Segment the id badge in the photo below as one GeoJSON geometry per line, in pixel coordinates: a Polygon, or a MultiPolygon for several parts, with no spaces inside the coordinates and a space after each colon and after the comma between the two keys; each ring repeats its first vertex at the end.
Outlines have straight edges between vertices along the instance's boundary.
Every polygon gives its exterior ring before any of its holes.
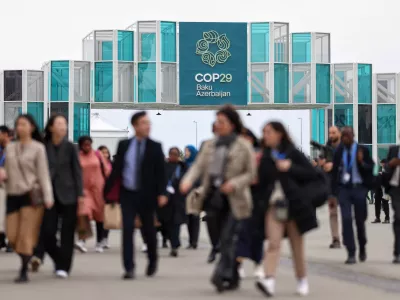
{"type": "Polygon", "coordinates": [[[349,182],[351,177],[349,173],[345,173],[343,177],[343,179],[344,183],[348,183],[349,182]]]}
{"type": "Polygon", "coordinates": [[[166,190],[167,190],[167,192],[171,194],[175,194],[175,190],[172,186],[168,186],[166,190]]]}

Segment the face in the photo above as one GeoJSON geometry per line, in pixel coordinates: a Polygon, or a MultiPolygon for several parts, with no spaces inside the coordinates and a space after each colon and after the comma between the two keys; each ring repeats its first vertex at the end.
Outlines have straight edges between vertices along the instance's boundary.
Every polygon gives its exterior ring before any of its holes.
{"type": "Polygon", "coordinates": [[[171,149],[169,153],[169,161],[172,162],[178,162],[180,158],[180,153],[176,150],[178,149],[171,149]]]}
{"type": "Polygon", "coordinates": [[[215,123],[216,130],[216,134],[220,136],[227,136],[233,133],[234,129],[234,126],[224,114],[218,114],[217,117],[217,119],[215,123]]]}
{"type": "Polygon", "coordinates": [[[67,121],[62,117],[57,117],[54,121],[53,125],[50,129],[53,135],[60,137],[65,137],[67,134],[67,121]]]}
{"type": "Polygon", "coordinates": [[[146,138],[148,137],[150,133],[151,125],[149,117],[146,115],[137,120],[137,122],[133,126],[135,130],[136,135],[142,137],[146,138]]]}
{"type": "Polygon", "coordinates": [[[35,128],[32,125],[26,118],[22,117],[23,118],[19,118],[16,125],[16,130],[17,136],[21,138],[25,138],[32,135],[32,131],[33,132],[35,128]]]}
{"type": "Polygon", "coordinates": [[[326,162],[326,159],[324,158],[319,158],[318,160],[318,164],[319,166],[323,166],[326,162]]]}
{"type": "Polygon", "coordinates": [[[106,159],[110,159],[110,154],[108,149],[107,148],[103,148],[101,151],[101,152],[104,158],[105,157],[106,159]]]}
{"type": "Polygon", "coordinates": [[[4,145],[8,140],[8,134],[6,133],[0,132],[0,145],[4,146],[4,145]]]}
{"type": "Polygon", "coordinates": [[[344,129],[342,133],[341,140],[342,138],[342,143],[347,146],[353,145],[352,144],[354,140],[354,135],[352,131],[353,130],[348,129],[344,129]]]}
{"type": "Polygon", "coordinates": [[[81,150],[85,153],[89,153],[92,149],[92,142],[88,140],[87,140],[83,142],[81,150]]]}
{"type": "Polygon", "coordinates": [[[340,132],[338,128],[336,127],[332,127],[330,128],[329,129],[329,140],[335,143],[339,141],[340,139],[340,132]]]}
{"type": "Polygon", "coordinates": [[[185,157],[186,159],[190,158],[191,154],[190,150],[187,148],[185,148],[185,157]]]}
{"type": "Polygon", "coordinates": [[[280,143],[282,138],[282,134],[279,132],[273,129],[271,125],[266,125],[264,129],[263,130],[263,138],[265,145],[265,146],[273,148],[277,147],[280,143]]]}

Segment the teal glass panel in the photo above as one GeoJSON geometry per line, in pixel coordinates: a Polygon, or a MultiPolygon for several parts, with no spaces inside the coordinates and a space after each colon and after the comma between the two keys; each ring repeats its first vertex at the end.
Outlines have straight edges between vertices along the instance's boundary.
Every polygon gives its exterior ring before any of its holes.
{"type": "Polygon", "coordinates": [[[95,102],[113,102],[113,62],[96,62],[95,65],[95,102]]]}
{"type": "Polygon", "coordinates": [[[134,102],[138,101],[137,100],[137,77],[135,74],[134,79],[134,102]]]}
{"type": "Polygon", "coordinates": [[[133,32],[129,31],[118,31],[118,60],[121,61],[134,61],[134,37],[133,32]]]}
{"type": "Polygon", "coordinates": [[[269,62],[270,46],[270,23],[255,23],[251,25],[251,62],[269,62]]]}
{"type": "MultiPolygon", "coordinates": [[[[344,83],[345,81],[345,72],[343,71],[335,71],[335,84],[341,86],[343,85],[340,83],[344,83]]],[[[335,91],[335,103],[345,103],[345,99],[344,95],[340,93],[336,90],[335,91]]]]}
{"type": "Polygon", "coordinates": [[[377,140],[378,144],[396,144],[396,104],[377,104],[377,140]]]}
{"type": "Polygon", "coordinates": [[[316,141],[319,143],[324,144],[325,142],[325,110],[323,109],[312,109],[311,111],[312,125],[312,140],[316,141]]]}
{"type": "Polygon", "coordinates": [[[372,65],[370,64],[358,64],[358,103],[369,104],[373,103],[372,102],[372,65]]]}
{"type": "Polygon", "coordinates": [[[74,103],[74,115],[73,138],[74,142],[78,141],[79,137],[84,136],[90,136],[90,104],[88,103],[74,103]]]}
{"type": "Polygon", "coordinates": [[[378,154],[378,161],[379,163],[382,159],[386,159],[389,151],[389,146],[378,146],[377,150],[378,154]]]}
{"type": "Polygon", "coordinates": [[[176,62],[176,23],[174,22],[161,22],[160,26],[161,28],[161,60],[164,62],[176,62]]]}
{"type": "Polygon", "coordinates": [[[334,108],[334,116],[335,126],[339,127],[340,128],[347,126],[353,126],[353,105],[351,104],[341,104],[339,105],[335,105],[334,108]]]}
{"type": "Polygon", "coordinates": [[[156,33],[141,33],[140,37],[141,53],[140,61],[145,61],[143,62],[150,61],[156,61],[156,33]]]}
{"type": "Polygon", "coordinates": [[[306,63],[311,62],[311,33],[293,33],[292,36],[292,63],[306,63]]]}
{"type": "Polygon", "coordinates": [[[284,42],[275,42],[274,45],[274,62],[279,62],[283,63],[287,62],[286,53],[286,43],[284,42]]]}
{"type": "Polygon", "coordinates": [[[265,91],[265,78],[266,74],[263,72],[253,72],[251,76],[255,78],[252,78],[251,93],[251,102],[254,103],[263,103],[267,102],[267,99],[264,99],[264,95],[263,94],[265,91]]]}
{"type": "Polygon", "coordinates": [[[51,64],[51,91],[50,96],[51,94],[50,101],[69,101],[69,61],[52,61],[51,64]]]}
{"type": "Polygon", "coordinates": [[[43,130],[44,128],[44,103],[40,102],[28,102],[27,105],[27,110],[28,114],[32,115],[34,118],[40,130],[43,130]]]}
{"type": "Polygon", "coordinates": [[[316,67],[316,102],[319,103],[330,103],[331,101],[331,93],[330,72],[330,65],[324,64],[317,64],[316,67]]]}
{"type": "Polygon", "coordinates": [[[156,103],[156,63],[139,63],[138,66],[138,102],[156,103]]]}
{"type": "Polygon", "coordinates": [[[103,41],[101,45],[102,45],[102,60],[113,60],[113,42],[111,41],[103,41]]]}
{"type": "Polygon", "coordinates": [[[90,72],[90,91],[91,99],[95,98],[94,97],[94,71],[93,68],[90,72]]]}
{"type": "Polygon", "coordinates": [[[295,72],[297,71],[293,71],[292,75],[293,77],[293,87],[295,87],[298,85],[302,86],[301,88],[297,88],[295,93],[294,91],[293,94],[293,103],[310,103],[311,101],[311,95],[309,87],[311,82],[310,78],[308,79],[304,79],[307,75],[305,72],[301,71],[295,72]],[[307,80],[307,83],[306,83],[302,81],[307,80]]]}
{"type": "Polygon", "coordinates": [[[276,63],[274,66],[274,103],[289,103],[289,65],[287,64],[280,64],[276,63]]]}

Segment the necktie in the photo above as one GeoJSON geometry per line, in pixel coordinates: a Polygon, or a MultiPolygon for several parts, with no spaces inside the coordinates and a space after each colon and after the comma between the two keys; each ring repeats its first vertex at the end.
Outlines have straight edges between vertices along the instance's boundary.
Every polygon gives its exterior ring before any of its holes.
{"type": "Polygon", "coordinates": [[[136,187],[139,191],[141,183],[141,141],[137,141],[136,146],[137,146],[136,151],[136,158],[135,156],[136,162],[136,172],[135,176],[136,180],[136,187]]]}

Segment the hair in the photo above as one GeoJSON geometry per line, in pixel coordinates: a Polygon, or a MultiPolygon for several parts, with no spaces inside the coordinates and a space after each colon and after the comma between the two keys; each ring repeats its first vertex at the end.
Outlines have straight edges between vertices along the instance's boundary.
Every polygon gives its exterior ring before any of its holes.
{"type": "Polygon", "coordinates": [[[89,141],[91,143],[93,142],[92,138],[89,136],[81,136],[78,141],[79,148],[81,151],[83,144],[87,141],[89,141]]]}
{"type": "Polygon", "coordinates": [[[213,122],[212,125],[212,133],[215,133],[216,131],[216,122],[213,122]]]}
{"type": "MultiPolygon", "coordinates": [[[[24,119],[28,121],[33,128],[33,130],[31,134],[31,138],[36,141],[42,143],[44,142],[43,137],[39,130],[39,128],[37,124],[32,115],[28,114],[22,114],[18,116],[15,122],[15,128],[17,128],[17,123],[18,125],[19,120],[24,119]]],[[[16,139],[18,140],[19,139],[18,132],[17,135],[16,139]]]]}
{"type": "Polygon", "coordinates": [[[133,115],[131,119],[131,123],[133,126],[136,125],[139,120],[143,117],[147,115],[147,112],[145,111],[141,111],[139,112],[138,112],[134,114],[133,115]]]}
{"type": "Polygon", "coordinates": [[[10,128],[4,125],[3,125],[1,126],[0,127],[0,132],[9,135],[7,136],[11,136],[11,130],[9,129],[10,128]]]}
{"type": "Polygon", "coordinates": [[[169,153],[174,150],[176,150],[178,152],[179,156],[181,152],[179,148],[177,147],[172,147],[170,148],[168,153],[169,153]]]}
{"type": "Polygon", "coordinates": [[[252,145],[253,145],[254,148],[259,148],[260,144],[259,145],[259,141],[255,135],[251,130],[247,128],[243,128],[242,134],[245,136],[246,136],[252,139],[253,141],[252,145]]]}
{"type": "Polygon", "coordinates": [[[234,127],[234,132],[237,134],[241,134],[243,130],[243,125],[239,114],[236,110],[232,105],[225,105],[217,112],[217,116],[220,115],[224,115],[230,122],[234,127]]]}
{"type": "Polygon", "coordinates": [[[110,151],[108,147],[104,145],[100,145],[102,146],[99,146],[97,150],[100,151],[107,150],[108,154],[109,152],[109,156],[108,160],[111,161],[112,158],[111,155],[110,151]]]}
{"type": "Polygon", "coordinates": [[[270,121],[272,122],[268,122],[265,126],[270,126],[274,129],[273,130],[281,134],[282,135],[282,139],[280,145],[281,147],[285,148],[288,146],[293,146],[293,143],[290,137],[288,132],[285,127],[281,122],[275,121],[270,121]]]}
{"type": "Polygon", "coordinates": [[[387,163],[387,159],[383,159],[379,162],[382,164],[386,164],[387,163]]]}
{"type": "Polygon", "coordinates": [[[44,139],[46,142],[51,141],[52,137],[51,127],[54,125],[56,119],[60,117],[63,118],[68,124],[68,121],[64,114],[53,114],[49,119],[46,125],[44,132],[44,139]]]}

